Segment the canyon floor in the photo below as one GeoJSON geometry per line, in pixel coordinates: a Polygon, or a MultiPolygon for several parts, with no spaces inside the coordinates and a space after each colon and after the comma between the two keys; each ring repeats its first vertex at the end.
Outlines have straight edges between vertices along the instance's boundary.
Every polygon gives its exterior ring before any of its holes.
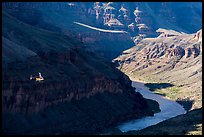
{"type": "Polygon", "coordinates": [[[117,64],[118,69],[119,69],[129,76],[145,81],[150,88],[156,93],[163,95],[182,104],[187,108],[190,110],[202,107],[202,30],[201,30],[194,34],[176,34],[172,36],[166,37],[161,36],[154,38],[146,38],[144,39],[134,47],[131,48],[123,52],[124,53],[113,61],[117,64]],[[188,105],[186,106],[186,102],[189,102],[188,105]],[[165,83],[168,85],[161,85],[165,83]],[[191,101],[191,108],[189,105],[191,101]]]}
{"type": "MultiPolygon", "coordinates": [[[[181,104],[187,112],[187,113],[176,116],[161,122],[155,125],[150,126],[144,129],[143,129],[136,131],[132,131],[124,132],[121,134],[130,135],[202,135],[202,107],[197,109],[189,110],[192,106],[192,101],[190,104],[187,100],[182,102],[176,101],[181,104]]],[[[144,82],[144,85],[146,86],[151,90],[152,88],[153,90],[155,86],[147,86],[148,84],[147,82],[145,85],[145,81],[142,80],[137,78],[131,78],[132,80],[137,81],[144,82]]],[[[154,83],[154,85],[161,85],[160,83],[154,83]]],[[[154,93],[156,94],[163,95],[159,93],[158,93],[154,93]]],[[[172,112],[175,111],[172,107],[172,112]]],[[[170,99],[170,98],[163,96],[166,98],[170,99]]],[[[166,84],[161,84],[163,85],[161,86],[165,85],[166,84]]],[[[120,134],[120,132],[116,133],[119,134],[120,134]]]]}
{"type": "MultiPolygon", "coordinates": [[[[27,135],[54,134],[64,135],[71,134],[102,134],[167,135],[187,135],[202,134],[202,37],[202,30],[192,33],[202,27],[201,11],[202,7],[199,3],[144,3],[139,2],[131,3],[89,3],[81,2],[71,3],[54,3],[4,2],[2,6],[2,101],[3,112],[2,125],[2,134],[23,134],[27,135]],[[161,113],[164,121],[155,125],[151,124],[144,129],[137,131],[132,131],[128,130],[124,133],[118,129],[118,125],[129,120],[140,120],[139,126],[149,123],[141,120],[161,113]],[[150,95],[155,96],[162,95],[161,98],[168,101],[145,99],[141,92],[147,88],[150,95]],[[124,26],[105,26],[112,17],[121,21],[124,26]],[[30,79],[31,75],[37,78],[37,73],[41,73],[45,80],[40,82],[30,79]],[[137,42],[137,36],[146,37],[135,46],[133,45],[137,42]],[[139,20],[135,10],[138,11],[138,6],[142,13],[139,20]],[[143,81],[132,86],[130,78],[137,81],[143,81]],[[97,5],[101,7],[99,18],[97,18],[97,5]],[[128,10],[126,17],[120,8],[124,9],[125,6],[128,10]],[[117,10],[113,15],[112,11],[107,11],[107,7],[117,10]],[[140,24],[142,24],[148,27],[140,31],[140,24]],[[146,38],[157,36],[158,32],[163,34],[155,38],[146,38]],[[174,118],[171,118],[172,114],[169,108],[174,109],[172,110],[174,118]],[[164,113],[165,108],[171,113],[164,113]],[[134,29],[128,25],[133,23],[134,29]],[[169,29],[174,29],[181,32],[177,32],[169,29]],[[188,18],[185,16],[188,11],[188,18]],[[174,105],[169,105],[169,102],[174,105]]],[[[148,122],[151,123],[158,118],[148,122]]]]}
{"type": "Polygon", "coordinates": [[[130,77],[144,82],[146,86],[150,88],[153,93],[161,95],[167,98],[175,101],[181,104],[185,109],[187,113],[177,117],[173,118],[143,130],[139,131],[133,131],[125,134],[174,134],[178,135],[185,134],[202,134],[202,117],[201,113],[202,107],[202,30],[200,30],[196,33],[192,34],[186,34],[177,32],[170,35],[171,30],[160,29],[164,31],[161,35],[155,38],[146,38],[141,41],[134,47],[124,51],[122,55],[117,58],[113,60],[118,68],[130,77]],[[186,126],[182,125],[186,124],[186,126]],[[174,132],[170,132],[174,130],[174,132]]]}

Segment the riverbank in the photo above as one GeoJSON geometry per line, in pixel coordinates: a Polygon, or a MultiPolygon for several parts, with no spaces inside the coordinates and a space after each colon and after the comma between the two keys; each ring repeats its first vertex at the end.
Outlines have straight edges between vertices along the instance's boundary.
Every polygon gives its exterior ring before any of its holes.
{"type": "Polygon", "coordinates": [[[146,128],[138,131],[131,131],[123,133],[121,131],[121,134],[128,135],[202,135],[202,108],[198,108],[200,109],[195,109],[184,114],[174,117],[152,126],[146,128]]]}
{"type": "Polygon", "coordinates": [[[142,94],[144,98],[150,99],[154,100],[158,102],[161,110],[162,111],[153,115],[155,116],[150,116],[142,118],[143,119],[132,120],[128,122],[122,124],[117,127],[123,132],[127,132],[133,130],[140,130],[152,125],[154,125],[158,123],[173,117],[186,113],[185,109],[179,104],[160,95],[152,93],[144,84],[143,82],[133,81],[136,79],[131,78],[132,82],[132,86],[136,88],[136,92],[138,92],[142,94]]]}
{"type": "MultiPolygon", "coordinates": [[[[118,129],[117,125],[121,125],[119,124],[124,123],[124,119],[123,122],[119,122],[121,123],[107,128],[105,129],[104,129],[102,133],[99,133],[99,135],[118,135],[125,134],[119,130],[121,129],[118,129]]],[[[156,101],[148,99],[146,99],[148,105],[154,113],[157,113],[161,111],[159,107],[159,105],[156,101]]],[[[132,119],[136,119],[136,117],[131,117],[133,118],[126,119],[126,121],[131,121],[132,119]]],[[[139,117],[138,119],[140,119],[139,117]]]]}
{"type": "MultiPolygon", "coordinates": [[[[112,128],[108,130],[110,131],[104,134],[125,134],[134,130],[141,130],[150,126],[155,125],[161,122],[176,116],[181,115],[186,113],[185,109],[179,104],[176,102],[168,99],[160,95],[152,93],[149,89],[149,88],[144,85],[146,81],[142,81],[141,79],[130,78],[132,81],[132,86],[136,88],[136,92],[138,92],[142,94],[144,98],[156,101],[160,104],[159,105],[161,112],[157,113],[154,114],[154,116],[150,116],[144,117],[140,119],[136,119],[130,120],[121,124],[116,128],[112,128]]],[[[133,132],[137,132],[135,131],[133,131],[133,132]]]]}
{"type": "MultiPolygon", "coordinates": [[[[136,131],[121,132],[120,134],[118,131],[118,134],[129,135],[202,135],[202,106],[201,108],[192,110],[187,112],[187,113],[176,116],[158,123],[158,124],[150,126],[146,128],[136,131]]],[[[131,77],[130,79],[133,81],[137,81],[145,84],[146,82],[140,78],[135,78],[131,77]]],[[[184,107],[185,109],[185,104],[184,107]]]]}

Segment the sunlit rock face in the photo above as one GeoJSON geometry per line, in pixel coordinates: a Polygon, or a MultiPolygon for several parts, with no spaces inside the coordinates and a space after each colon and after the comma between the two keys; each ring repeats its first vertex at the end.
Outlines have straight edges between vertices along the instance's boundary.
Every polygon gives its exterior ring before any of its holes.
{"type": "Polygon", "coordinates": [[[135,46],[123,52],[123,54],[114,60],[114,61],[118,68],[127,74],[131,76],[135,76],[135,77],[139,76],[147,78],[152,77],[156,79],[161,82],[166,81],[175,83],[180,89],[179,93],[174,98],[180,99],[184,99],[193,100],[194,102],[192,106],[192,109],[198,108],[202,106],[202,45],[202,30],[199,30],[195,33],[191,34],[181,33],[174,30],[159,29],[158,32],[162,33],[158,37],[154,38],[146,38],[141,41],[135,46]]]}

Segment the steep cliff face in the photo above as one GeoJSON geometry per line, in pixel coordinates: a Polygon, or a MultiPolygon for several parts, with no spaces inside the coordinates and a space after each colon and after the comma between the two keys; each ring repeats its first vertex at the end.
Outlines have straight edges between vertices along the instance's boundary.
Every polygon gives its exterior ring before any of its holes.
{"type": "Polygon", "coordinates": [[[99,132],[104,128],[115,124],[123,120],[131,118],[138,118],[147,115],[152,115],[153,111],[149,107],[145,99],[131,87],[131,82],[128,77],[116,69],[112,63],[106,61],[92,52],[88,51],[84,45],[74,38],[58,33],[39,28],[21,21],[4,11],[2,20],[3,46],[3,67],[2,71],[3,85],[2,89],[3,109],[3,133],[6,134],[91,134],[99,132]],[[39,82],[34,79],[30,79],[31,75],[34,77],[37,76],[39,71],[45,80],[39,82]]]}
{"type": "Polygon", "coordinates": [[[133,46],[134,44],[134,43],[130,37],[131,36],[127,33],[120,33],[104,32],[87,28],[83,26],[78,25],[78,29],[82,29],[77,32],[69,32],[65,34],[68,36],[72,36],[74,33],[78,40],[82,41],[86,47],[88,49],[91,51],[96,53],[101,56],[110,61],[115,58],[123,52],[121,51],[123,51],[133,46]]]}
{"type": "Polygon", "coordinates": [[[110,61],[119,55],[125,50],[135,45],[128,34],[118,34],[106,33],[94,30],[78,25],[74,23],[75,21],[98,27],[94,16],[88,14],[88,9],[91,8],[93,3],[76,3],[74,7],[70,7],[67,3],[62,3],[4,3],[3,8],[11,15],[17,18],[22,21],[27,23],[44,29],[53,31],[57,32],[61,32],[70,37],[70,36],[75,38],[84,43],[90,50],[95,52],[106,59],[110,61]],[[25,13],[25,11],[30,11],[32,12],[25,13]]]}
{"type": "MultiPolygon", "coordinates": [[[[189,107],[192,109],[202,107],[202,74],[202,38],[202,30],[200,30],[196,33],[192,34],[182,34],[177,33],[169,35],[163,36],[163,34],[156,38],[147,38],[143,40],[136,46],[126,51],[120,56],[114,60],[118,67],[120,69],[124,72],[130,76],[140,77],[150,82],[162,82],[171,83],[175,85],[174,89],[169,89],[163,94],[168,94],[171,99],[178,100],[187,100],[192,103],[189,107]]],[[[168,34],[169,30],[165,30],[168,34]]]]}
{"type": "Polygon", "coordinates": [[[82,98],[89,98],[93,96],[98,93],[102,93],[107,92],[114,93],[133,92],[135,91],[130,87],[131,83],[127,77],[121,73],[109,66],[100,65],[100,63],[97,64],[98,68],[91,64],[85,64],[85,60],[80,57],[78,53],[76,55],[78,59],[77,61],[73,56],[70,59],[72,63],[67,63],[70,61],[59,58],[65,58],[61,52],[59,57],[59,55],[50,54],[45,56],[40,56],[40,58],[34,57],[25,62],[13,62],[3,69],[3,85],[4,105],[6,106],[4,109],[5,112],[16,112],[31,113],[36,112],[49,106],[62,102],[74,100],[79,100],[82,98]],[[38,75],[37,69],[42,73],[45,80],[41,82],[37,82],[29,79],[30,75],[38,75]],[[110,72],[109,76],[106,75],[110,72]]]}
{"type": "Polygon", "coordinates": [[[73,35],[82,41],[94,51],[99,54],[110,60],[120,55],[121,52],[131,47],[135,44],[131,42],[130,35],[134,41],[140,40],[144,37],[153,37],[157,36],[156,30],[159,28],[173,29],[177,31],[180,31],[188,33],[195,33],[195,30],[201,29],[201,25],[202,7],[201,3],[197,2],[175,2],[159,2],[155,3],[149,2],[111,2],[107,3],[97,2],[73,2],[69,3],[65,2],[57,3],[58,2],[42,3],[43,2],[35,3],[18,2],[20,3],[3,3],[3,8],[9,9],[10,13],[19,19],[25,21],[30,24],[34,25],[54,31],[61,31],[68,35],[73,35]],[[73,23],[75,21],[80,22],[89,25],[105,29],[115,29],[124,30],[129,32],[130,36],[123,35],[113,34],[100,33],[95,31],[81,27],[73,23]],[[110,13],[123,24],[123,27],[116,28],[112,28],[104,24],[105,16],[111,16],[108,14],[104,14],[106,7],[113,9],[110,13]],[[137,16],[140,18],[140,23],[136,21],[136,17],[134,13],[137,6],[142,15],[137,16]],[[104,41],[103,36],[114,38],[113,39],[104,41]],[[133,23],[134,33],[132,32],[132,28],[128,27],[133,23]],[[121,41],[121,38],[129,42],[125,44],[121,41]],[[28,13],[24,11],[33,11],[28,13]],[[99,14],[97,9],[101,12],[99,14]],[[114,42],[118,41],[116,45],[114,42]],[[144,29],[147,27],[149,29],[144,29]],[[120,19],[122,16],[122,20],[120,19]],[[94,46],[98,45],[98,47],[94,46]]]}

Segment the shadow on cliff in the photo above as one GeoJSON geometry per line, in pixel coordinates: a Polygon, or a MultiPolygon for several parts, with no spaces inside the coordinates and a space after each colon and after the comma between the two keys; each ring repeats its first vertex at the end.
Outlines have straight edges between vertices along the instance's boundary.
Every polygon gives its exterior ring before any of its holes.
{"type": "Polygon", "coordinates": [[[177,99],[176,102],[182,105],[186,111],[189,111],[191,109],[194,102],[194,100],[186,99],[177,99]]]}

